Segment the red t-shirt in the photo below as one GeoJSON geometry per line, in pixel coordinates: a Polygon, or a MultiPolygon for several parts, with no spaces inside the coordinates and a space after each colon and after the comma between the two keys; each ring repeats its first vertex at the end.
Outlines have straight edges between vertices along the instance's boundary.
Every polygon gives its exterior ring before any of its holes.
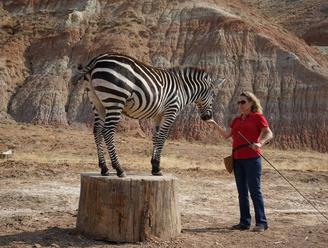
{"type": "MultiPolygon", "coordinates": [[[[258,143],[260,135],[262,128],[269,126],[267,121],[265,117],[261,113],[257,112],[252,112],[247,115],[243,120],[241,116],[235,118],[232,122],[230,126],[231,130],[232,130],[233,148],[235,148],[243,144],[247,144],[247,141],[240,136],[238,132],[239,132],[248,139],[251,143],[258,143]]],[[[249,147],[242,147],[234,152],[233,154],[234,159],[244,159],[258,157],[261,152],[261,148],[256,151],[249,147]]]]}

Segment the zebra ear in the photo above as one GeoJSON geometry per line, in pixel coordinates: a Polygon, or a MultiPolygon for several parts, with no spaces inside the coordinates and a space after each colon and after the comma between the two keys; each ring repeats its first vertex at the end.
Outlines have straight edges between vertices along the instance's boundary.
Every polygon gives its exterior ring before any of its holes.
{"type": "Polygon", "coordinates": [[[219,79],[215,80],[214,85],[214,95],[217,95],[220,87],[223,85],[226,80],[224,77],[223,79],[219,79]]]}
{"type": "Polygon", "coordinates": [[[224,83],[226,80],[224,77],[223,79],[219,79],[217,80],[218,82],[217,83],[217,87],[221,87],[224,83]]]}

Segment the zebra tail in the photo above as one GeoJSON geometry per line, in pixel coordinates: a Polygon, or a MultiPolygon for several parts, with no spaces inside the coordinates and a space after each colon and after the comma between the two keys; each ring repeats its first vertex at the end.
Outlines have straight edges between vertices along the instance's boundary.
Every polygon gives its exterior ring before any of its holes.
{"type": "Polygon", "coordinates": [[[88,80],[90,77],[87,76],[94,67],[98,60],[99,59],[107,56],[109,54],[105,53],[104,53],[92,59],[86,66],[82,66],[82,64],[80,64],[77,66],[77,70],[75,74],[72,78],[72,81],[74,85],[78,83],[83,77],[85,79],[83,80],[88,80]]]}
{"type": "Polygon", "coordinates": [[[81,80],[82,79],[87,80],[86,75],[93,69],[88,66],[84,67],[80,63],[77,67],[77,69],[71,79],[72,84],[74,85],[78,84],[81,80]]]}

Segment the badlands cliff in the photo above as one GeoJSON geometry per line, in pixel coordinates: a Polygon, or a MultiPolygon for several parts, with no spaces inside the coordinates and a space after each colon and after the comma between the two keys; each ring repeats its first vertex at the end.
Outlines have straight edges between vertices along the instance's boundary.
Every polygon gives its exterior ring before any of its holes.
{"type": "Polygon", "coordinates": [[[328,46],[328,2],[325,0],[253,0],[240,0],[244,3],[255,9],[271,22],[279,25],[294,33],[295,35],[304,39],[308,44],[320,46],[328,46]]]}
{"type": "MultiPolygon", "coordinates": [[[[252,90],[260,99],[264,108],[264,112],[272,126],[275,136],[274,144],[283,148],[296,148],[307,147],[324,152],[328,152],[328,58],[301,39],[306,33],[288,32],[276,23],[267,20],[247,3],[239,1],[208,0],[204,1],[146,0],[137,1],[71,0],[67,1],[33,0],[0,1],[0,118],[12,118],[17,121],[51,124],[68,124],[78,122],[92,122],[91,108],[85,95],[83,85],[71,86],[70,79],[79,63],[86,64],[90,58],[102,52],[114,52],[126,54],[158,67],[183,66],[195,66],[204,68],[213,75],[213,79],[222,78],[227,79],[216,98],[214,107],[215,119],[227,125],[237,112],[236,98],[242,90],[252,90]]],[[[202,123],[193,106],[189,106],[180,116],[172,129],[171,136],[176,138],[201,139],[208,140],[211,136],[212,130],[202,123]]],[[[122,128],[127,128],[137,122],[125,119],[122,128]]],[[[143,129],[148,131],[148,122],[141,122],[143,129]]]]}

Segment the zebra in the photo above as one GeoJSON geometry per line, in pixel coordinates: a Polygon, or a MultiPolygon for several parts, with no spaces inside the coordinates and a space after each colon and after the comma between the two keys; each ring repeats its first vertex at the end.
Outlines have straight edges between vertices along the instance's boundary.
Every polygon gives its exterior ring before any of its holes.
{"type": "Polygon", "coordinates": [[[153,148],[151,160],[152,169],[151,172],[153,176],[161,176],[160,158],[162,150],[170,129],[176,118],[183,108],[188,104],[195,103],[198,109],[200,116],[203,121],[213,121],[212,104],[215,93],[223,80],[218,84],[214,82],[208,74],[203,70],[191,67],[176,67],[165,69],[152,67],[133,58],[122,54],[113,54],[105,53],[94,58],[84,67],[80,66],[78,75],[75,82],[82,78],[88,82],[87,90],[89,99],[92,105],[94,113],[94,123],[93,132],[96,145],[99,165],[102,176],[109,176],[109,171],[105,161],[103,147],[104,140],[109,153],[112,167],[116,170],[117,177],[125,177],[126,175],[119,162],[114,143],[114,138],[117,126],[121,118],[122,114],[135,119],[153,119],[155,127],[152,139],[153,143],[153,148]]]}

